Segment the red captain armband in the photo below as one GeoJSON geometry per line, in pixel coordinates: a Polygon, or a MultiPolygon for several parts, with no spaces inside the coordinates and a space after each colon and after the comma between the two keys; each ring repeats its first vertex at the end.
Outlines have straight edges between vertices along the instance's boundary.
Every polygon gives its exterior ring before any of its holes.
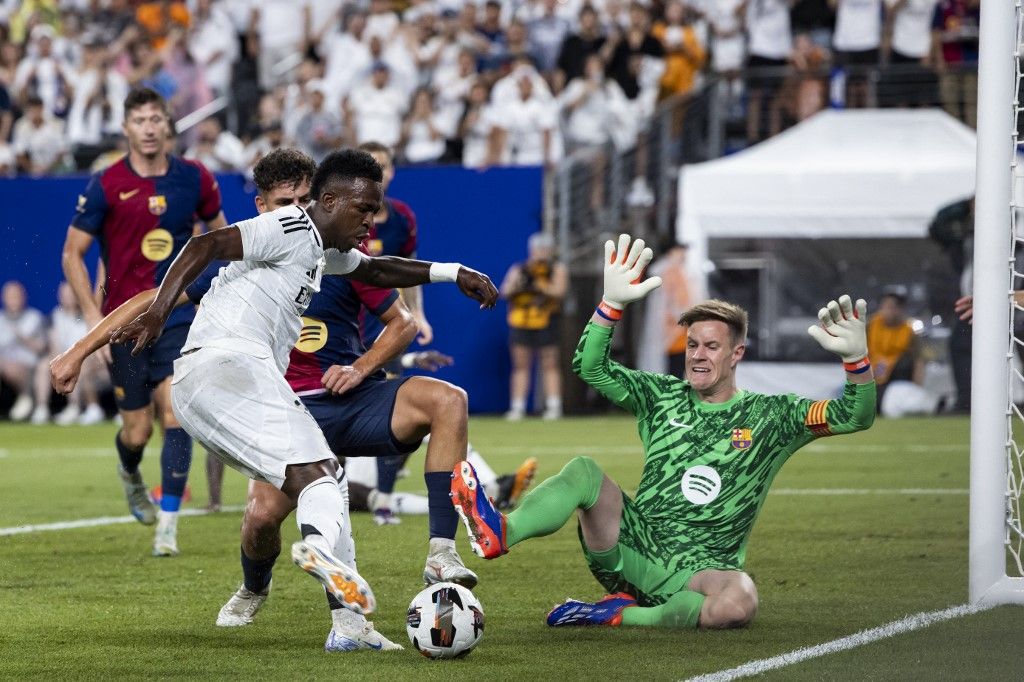
{"type": "Polygon", "coordinates": [[[860,374],[869,370],[871,366],[868,357],[865,357],[858,361],[854,362],[844,362],[843,365],[846,372],[853,374],[860,374]]]}
{"type": "Polygon", "coordinates": [[[609,321],[613,321],[613,322],[621,320],[623,315],[623,310],[614,308],[602,300],[595,312],[601,317],[609,321]]]}

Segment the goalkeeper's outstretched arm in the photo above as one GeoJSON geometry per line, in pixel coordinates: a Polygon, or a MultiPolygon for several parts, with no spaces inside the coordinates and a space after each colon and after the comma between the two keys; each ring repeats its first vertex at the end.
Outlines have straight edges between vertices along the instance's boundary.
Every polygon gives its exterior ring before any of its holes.
{"type": "Polygon", "coordinates": [[[836,301],[831,301],[817,312],[820,324],[809,328],[808,333],[824,348],[840,356],[844,364],[847,382],[841,399],[821,402],[812,404],[805,420],[806,425],[818,435],[849,433],[866,429],[872,425],[875,416],[876,390],[873,373],[867,353],[866,326],[867,305],[863,299],[858,299],[855,306],[848,295],[843,295],[836,301]]]}
{"type": "Polygon", "coordinates": [[[619,236],[618,247],[610,240],[605,243],[604,292],[602,300],[584,331],[572,363],[573,371],[596,390],[615,404],[636,414],[643,410],[646,394],[640,372],[627,368],[609,358],[610,341],[613,329],[622,316],[626,304],[642,298],[661,284],[661,277],[653,277],[641,282],[644,270],[653,258],[653,253],[640,238],[632,243],[629,235],[624,234],[619,236]]]}

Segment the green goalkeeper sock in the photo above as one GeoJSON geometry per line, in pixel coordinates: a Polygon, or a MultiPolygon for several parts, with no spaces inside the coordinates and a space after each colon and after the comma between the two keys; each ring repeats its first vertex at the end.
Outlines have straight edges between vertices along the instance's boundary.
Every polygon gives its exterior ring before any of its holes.
{"type": "Polygon", "coordinates": [[[667,602],[661,605],[652,607],[627,607],[622,612],[622,625],[677,628],[693,628],[697,627],[702,606],[705,599],[704,595],[697,592],[686,590],[673,595],[667,602]]]}
{"type": "Polygon", "coordinates": [[[563,526],[578,508],[587,509],[595,504],[599,496],[604,475],[594,460],[588,457],[575,457],[556,475],[546,480],[523,497],[516,509],[506,516],[506,541],[509,547],[528,538],[551,534],[563,526]]]}

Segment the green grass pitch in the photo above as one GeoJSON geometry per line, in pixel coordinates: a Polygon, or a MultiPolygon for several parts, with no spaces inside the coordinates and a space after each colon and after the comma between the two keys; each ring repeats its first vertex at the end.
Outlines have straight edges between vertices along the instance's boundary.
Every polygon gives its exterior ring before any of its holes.
{"type": "MultiPolygon", "coordinates": [[[[120,678],[447,680],[463,674],[486,680],[683,679],[822,643],[913,614],[965,603],[967,597],[968,421],[949,419],[880,421],[867,433],[821,440],[799,452],[783,469],[750,539],[747,568],[760,588],[760,612],[750,628],[726,632],[619,629],[547,629],[543,620],[549,608],[566,597],[597,598],[602,593],[582,562],[573,523],[552,536],[524,543],[497,561],[485,562],[470,554],[462,527],[457,538],[463,558],[482,578],[476,592],[486,611],[486,631],[480,646],[464,661],[430,662],[411,651],[328,655],[321,650],[330,623],[320,586],[286,560],[278,561],[272,596],[252,627],[226,630],[213,626],[217,610],[239,584],[239,512],[183,518],[179,527],[180,557],[151,559],[152,530],[134,523],[0,537],[0,679],[75,679],[120,678]]],[[[112,450],[113,426],[67,428],[0,425],[0,528],[126,514],[112,450]]],[[[766,676],[777,679],[1024,679],[1024,609],[1005,607],[779,670],[766,676]]],[[[612,417],[512,424],[492,419],[471,420],[471,440],[499,472],[510,470],[527,455],[540,458],[539,479],[554,473],[574,455],[591,454],[628,492],[636,485],[642,464],[632,419],[612,417]]],[[[400,526],[377,528],[366,515],[355,515],[355,529],[361,572],[375,588],[380,610],[373,618],[380,632],[405,645],[405,607],[420,588],[426,545],[426,518],[406,516],[400,526]]],[[[195,507],[206,501],[202,452],[198,450],[191,483],[195,507]]],[[[243,503],[245,479],[228,470],[224,503],[243,503]]],[[[150,486],[159,480],[159,446],[150,445],[142,468],[150,486]]],[[[415,457],[401,489],[422,490],[421,458],[415,457]]],[[[298,537],[291,520],[285,526],[286,544],[298,537]]]]}

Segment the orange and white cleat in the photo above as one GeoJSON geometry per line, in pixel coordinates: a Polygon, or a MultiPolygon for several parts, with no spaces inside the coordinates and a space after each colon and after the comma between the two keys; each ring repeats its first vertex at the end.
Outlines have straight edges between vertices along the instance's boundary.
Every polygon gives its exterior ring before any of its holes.
{"type": "Polygon", "coordinates": [[[321,582],[330,593],[347,608],[358,614],[367,615],[376,610],[375,597],[368,583],[352,568],[304,541],[300,541],[292,544],[292,559],[295,564],[321,582]]]}

